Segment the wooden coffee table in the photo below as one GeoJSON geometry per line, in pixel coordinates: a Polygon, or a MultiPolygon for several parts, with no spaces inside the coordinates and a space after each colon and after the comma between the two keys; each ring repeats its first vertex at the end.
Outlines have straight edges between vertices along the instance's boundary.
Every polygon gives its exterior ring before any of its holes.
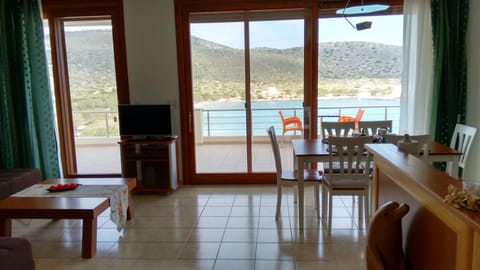
{"type": "MultiPolygon", "coordinates": [[[[47,218],[56,219],[82,219],[82,258],[90,258],[94,256],[96,252],[97,228],[97,217],[104,211],[109,208],[109,199],[105,197],[94,198],[42,197],[10,197],[0,201],[0,236],[12,236],[12,219],[16,218],[37,219],[47,218]]],[[[121,185],[126,184],[130,192],[136,185],[136,178],[68,178],[66,179],[49,179],[43,182],[45,184],[68,183],[77,183],[85,185],[121,185]]],[[[129,196],[129,204],[127,212],[127,220],[133,218],[133,208],[131,202],[131,196],[129,196]]]]}

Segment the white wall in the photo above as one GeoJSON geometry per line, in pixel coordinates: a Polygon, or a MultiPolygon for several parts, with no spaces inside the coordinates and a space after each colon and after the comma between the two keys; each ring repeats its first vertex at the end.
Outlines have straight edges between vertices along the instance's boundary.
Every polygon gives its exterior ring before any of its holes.
{"type": "Polygon", "coordinates": [[[168,103],[172,105],[172,129],[175,134],[179,134],[180,130],[178,86],[178,75],[176,45],[174,5],[173,0],[124,0],[125,25],[127,58],[130,94],[131,104],[153,104],[168,103]]]}
{"type": "MultiPolygon", "coordinates": [[[[467,36],[467,62],[468,78],[467,87],[468,91],[467,98],[467,124],[475,127],[480,128],[480,49],[480,36],[478,33],[478,25],[480,25],[480,1],[469,1],[470,8],[469,21],[467,36]]],[[[474,141],[467,163],[467,168],[464,173],[464,178],[471,178],[480,181],[480,130],[479,130],[474,141]]]]}

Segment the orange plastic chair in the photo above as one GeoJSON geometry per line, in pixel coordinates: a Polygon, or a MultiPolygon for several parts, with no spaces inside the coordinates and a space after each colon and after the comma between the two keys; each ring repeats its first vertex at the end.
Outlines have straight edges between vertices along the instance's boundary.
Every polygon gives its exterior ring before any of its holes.
{"type": "Polygon", "coordinates": [[[289,131],[298,131],[303,132],[303,128],[302,123],[300,118],[295,116],[287,117],[285,118],[281,110],[278,111],[282,121],[283,131],[282,135],[289,131]]]}
{"type": "Polygon", "coordinates": [[[359,108],[355,117],[349,116],[341,116],[338,118],[338,122],[355,122],[355,131],[359,131],[359,127],[358,124],[361,119],[362,119],[364,112],[364,110],[359,108]]]}

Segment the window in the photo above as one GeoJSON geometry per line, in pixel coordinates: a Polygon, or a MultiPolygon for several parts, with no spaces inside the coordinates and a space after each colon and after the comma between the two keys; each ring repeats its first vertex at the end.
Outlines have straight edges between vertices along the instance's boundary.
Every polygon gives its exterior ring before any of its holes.
{"type": "Polygon", "coordinates": [[[117,143],[119,141],[117,115],[118,104],[129,103],[128,94],[128,83],[126,69],[122,1],[100,1],[92,2],[43,0],[42,4],[44,13],[48,26],[46,35],[49,39],[50,48],[57,121],[63,173],[65,177],[96,175],[120,175],[120,156],[117,143]]]}

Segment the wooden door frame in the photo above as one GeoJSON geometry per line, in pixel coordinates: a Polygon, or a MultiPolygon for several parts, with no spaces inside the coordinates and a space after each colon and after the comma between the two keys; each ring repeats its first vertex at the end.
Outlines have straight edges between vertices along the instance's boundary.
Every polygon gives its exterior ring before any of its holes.
{"type": "MultiPolygon", "coordinates": [[[[193,12],[231,11],[242,10],[268,10],[303,9],[312,11],[312,18],[315,17],[315,10],[318,10],[318,2],[306,1],[284,1],[280,3],[276,3],[271,1],[233,1],[236,5],[220,3],[214,0],[202,1],[201,6],[196,0],[176,0],[175,3],[177,46],[177,51],[179,75],[180,106],[181,110],[181,124],[183,167],[183,178],[185,184],[258,184],[270,184],[275,183],[276,179],[275,173],[237,173],[195,174],[195,146],[193,124],[193,98],[186,98],[191,96],[192,90],[191,63],[189,35],[189,14],[193,12]]],[[[309,82],[305,84],[304,89],[305,97],[305,104],[313,104],[312,100],[306,100],[306,99],[316,95],[316,87],[314,87],[314,79],[312,79],[312,66],[317,66],[318,60],[312,57],[315,45],[311,45],[306,53],[304,57],[310,60],[305,61],[304,74],[304,81],[307,77],[309,82]]],[[[311,27],[305,27],[305,41],[313,41],[317,44],[316,26],[311,27]]],[[[315,19],[310,21],[314,25],[318,23],[315,19]]]]}
{"type": "MultiPolygon", "coordinates": [[[[117,97],[119,104],[130,104],[129,95],[126,53],[123,4],[122,0],[73,0],[69,1],[59,0],[42,0],[43,17],[48,20],[50,30],[50,38],[52,59],[54,92],[57,100],[56,105],[59,142],[60,155],[62,167],[62,173],[64,177],[92,177],[100,175],[96,175],[77,174],[75,143],[73,125],[72,110],[70,98],[70,91],[67,59],[66,55],[65,34],[63,28],[63,21],[66,19],[83,20],[108,18],[112,24],[112,31],[115,71],[116,75],[117,97]]],[[[101,176],[120,176],[120,174],[101,174],[101,176]]]]}

